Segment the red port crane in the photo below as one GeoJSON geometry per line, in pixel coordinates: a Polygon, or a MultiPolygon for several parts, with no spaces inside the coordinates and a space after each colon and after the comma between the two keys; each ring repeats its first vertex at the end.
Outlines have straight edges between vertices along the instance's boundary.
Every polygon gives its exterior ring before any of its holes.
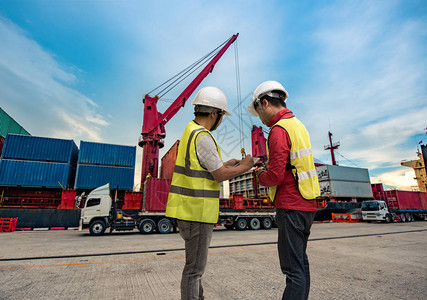
{"type": "Polygon", "coordinates": [[[330,144],[325,146],[324,147],[325,150],[330,150],[331,153],[332,165],[337,165],[337,163],[335,157],[334,150],[338,149],[340,145],[340,143],[339,142],[333,143],[332,140],[332,134],[330,131],[328,132],[329,140],[330,144]]]}
{"type": "Polygon", "coordinates": [[[215,65],[229,47],[238,38],[238,33],[231,37],[213,58],[180,95],[176,99],[163,114],[158,112],[157,107],[158,96],[150,97],[147,93],[143,100],[144,105],[143,122],[142,130],[138,145],[143,148],[142,166],[141,175],[141,190],[145,179],[149,173],[153,178],[158,178],[158,171],[159,149],[164,146],[163,140],[166,136],[165,127],[166,123],[178,112],[180,108],[184,106],[187,100],[208,74],[212,72],[215,65]]]}

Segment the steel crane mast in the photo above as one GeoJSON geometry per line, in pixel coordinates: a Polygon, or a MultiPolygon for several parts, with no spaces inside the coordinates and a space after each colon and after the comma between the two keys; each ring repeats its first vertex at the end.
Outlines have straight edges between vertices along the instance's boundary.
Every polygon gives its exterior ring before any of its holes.
{"type": "Polygon", "coordinates": [[[138,145],[143,148],[142,166],[141,175],[141,189],[148,174],[155,178],[158,178],[158,171],[159,149],[164,146],[163,140],[166,136],[165,127],[166,123],[183,107],[188,99],[208,74],[212,72],[215,65],[229,47],[238,37],[238,33],[231,37],[228,41],[188,86],[176,99],[163,114],[157,111],[157,102],[159,98],[158,96],[151,97],[147,94],[143,99],[144,107],[142,133],[138,145]]]}

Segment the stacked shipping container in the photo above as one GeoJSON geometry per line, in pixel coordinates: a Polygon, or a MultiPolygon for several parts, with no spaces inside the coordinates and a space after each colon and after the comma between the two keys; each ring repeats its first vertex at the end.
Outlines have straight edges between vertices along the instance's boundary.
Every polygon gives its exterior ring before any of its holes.
{"type": "Polygon", "coordinates": [[[372,199],[372,192],[369,174],[367,169],[360,168],[346,167],[334,165],[322,165],[316,167],[318,175],[320,189],[322,197],[345,198],[352,198],[359,199],[363,198],[368,199],[372,199]]]}
{"type": "Polygon", "coordinates": [[[6,137],[4,146],[0,163],[0,186],[9,186],[45,188],[71,188],[73,184],[78,153],[78,149],[73,140],[67,140],[39,137],[22,135],[8,134],[6,137]]]}
{"type": "Polygon", "coordinates": [[[132,190],[134,183],[135,162],[136,154],[136,147],[97,143],[81,141],[77,167],[77,173],[75,183],[75,189],[93,189],[108,183],[112,189],[125,190],[132,190]]]}

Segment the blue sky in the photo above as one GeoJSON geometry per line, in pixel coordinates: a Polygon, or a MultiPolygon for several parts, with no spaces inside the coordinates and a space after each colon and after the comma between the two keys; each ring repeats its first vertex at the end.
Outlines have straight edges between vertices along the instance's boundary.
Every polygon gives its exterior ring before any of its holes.
{"type": "MultiPolygon", "coordinates": [[[[424,1],[217,1],[118,1],[82,1],[0,0],[0,106],[34,135],[81,140],[130,145],[136,145],[142,126],[142,96],[215,48],[235,33],[240,33],[237,42],[242,100],[246,108],[257,85],[266,80],[278,80],[289,92],[288,106],[310,131],[315,158],[327,163],[331,162],[329,152],[322,149],[328,142],[328,130],[333,131],[334,139],[340,141],[337,158],[341,165],[368,168],[373,182],[383,182],[389,186],[404,188],[415,184],[412,170],[399,166],[402,160],[416,159],[416,150],[419,142],[427,143],[425,130],[427,123],[427,6],[424,1]]],[[[231,46],[200,87],[213,85],[225,90],[233,116],[225,120],[215,135],[221,146],[224,159],[239,157],[240,146],[235,57],[235,47],[231,46]]],[[[165,147],[160,152],[161,157],[181,135],[186,124],[192,117],[192,102],[197,90],[187,104],[166,126],[167,135],[165,147]]],[[[244,110],[243,117],[244,146],[250,151],[250,127],[262,123],[244,110]]],[[[160,112],[164,112],[170,103],[185,87],[185,83],[169,93],[158,106],[160,112]]],[[[140,171],[140,149],[138,149],[137,175],[140,171]]]]}

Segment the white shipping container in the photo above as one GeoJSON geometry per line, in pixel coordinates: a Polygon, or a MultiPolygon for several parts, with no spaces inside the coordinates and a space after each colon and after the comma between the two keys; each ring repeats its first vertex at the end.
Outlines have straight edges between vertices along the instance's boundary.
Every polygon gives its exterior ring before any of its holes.
{"type": "Polygon", "coordinates": [[[373,199],[373,196],[370,182],[364,183],[366,182],[355,182],[332,180],[326,181],[319,181],[321,196],[325,197],[330,196],[334,197],[357,198],[366,198],[373,199]]]}
{"type": "Polygon", "coordinates": [[[323,165],[316,167],[317,172],[319,181],[327,181],[331,180],[357,182],[369,182],[370,184],[370,179],[368,169],[360,168],[339,166],[333,165],[323,165]]]}

